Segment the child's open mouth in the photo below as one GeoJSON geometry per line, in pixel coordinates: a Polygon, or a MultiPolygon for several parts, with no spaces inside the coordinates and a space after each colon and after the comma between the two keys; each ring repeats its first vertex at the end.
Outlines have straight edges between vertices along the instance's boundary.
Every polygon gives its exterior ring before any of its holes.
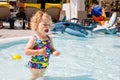
{"type": "Polygon", "coordinates": [[[45,32],[48,33],[49,31],[49,29],[45,29],[45,32]]]}

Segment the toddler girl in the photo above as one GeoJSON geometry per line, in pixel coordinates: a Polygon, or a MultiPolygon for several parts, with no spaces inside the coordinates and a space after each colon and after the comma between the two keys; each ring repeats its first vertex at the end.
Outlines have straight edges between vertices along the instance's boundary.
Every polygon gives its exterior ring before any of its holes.
{"type": "Polygon", "coordinates": [[[56,56],[60,55],[60,52],[56,51],[56,50],[53,46],[51,37],[48,35],[51,27],[52,21],[50,16],[46,13],[41,11],[37,11],[33,17],[31,19],[31,28],[35,33],[35,35],[29,40],[27,45],[25,49],[25,54],[29,56],[31,56],[31,58],[28,63],[28,64],[30,68],[31,74],[32,72],[32,78],[31,76],[30,80],[35,80],[39,77],[43,77],[45,71],[49,64],[49,59],[51,54],[55,55],[56,56]]]}

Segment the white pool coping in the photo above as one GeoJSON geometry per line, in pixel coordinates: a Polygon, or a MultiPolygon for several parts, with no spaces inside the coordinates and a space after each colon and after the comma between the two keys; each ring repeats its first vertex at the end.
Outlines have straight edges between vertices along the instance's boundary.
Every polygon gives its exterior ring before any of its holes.
{"type": "MultiPolygon", "coordinates": [[[[7,42],[11,42],[19,40],[29,39],[29,38],[33,36],[25,36],[23,37],[16,37],[6,38],[0,39],[0,44],[3,44],[7,42]]],[[[55,35],[50,35],[52,37],[55,35]]]]}
{"type": "Polygon", "coordinates": [[[25,37],[18,37],[6,38],[0,39],[0,44],[3,44],[7,42],[11,42],[19,40],[29,39],[31,36],[27,36],[25,37]]]}

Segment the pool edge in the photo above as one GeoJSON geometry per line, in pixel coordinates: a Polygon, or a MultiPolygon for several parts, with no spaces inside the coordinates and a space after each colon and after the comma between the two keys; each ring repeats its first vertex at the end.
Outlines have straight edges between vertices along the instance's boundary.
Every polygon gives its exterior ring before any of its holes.
{"type": "Polygon", "coordinates": [[[16,37],[8,38],[0,39],[0,44],[2,44],[8,42],[12,42],[17,40],[21,40],[30,38],[32,36],[28,36],[24,37],[16,37]]]}

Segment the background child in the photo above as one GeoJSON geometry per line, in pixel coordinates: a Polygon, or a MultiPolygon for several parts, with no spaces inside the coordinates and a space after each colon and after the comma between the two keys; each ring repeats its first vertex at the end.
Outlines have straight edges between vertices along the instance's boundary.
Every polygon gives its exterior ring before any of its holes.
{"type": "Polygon", "coordinates": [[[30,68],[31,74],[32,72],[32,78],[31,76],[30,80],[35,80],[39,77],[42,77],[43,76],[45,71],[49,64],[49,60],[51,53],[56,56],[60,55],[60,52],[56,51],[57,50],[53,47],[52,40],[49,36],[48,36],[50,28],[51,28],[52,21],[50,16],[46,13],[41,11],[38,11],[31,19],[31,29],[35,31],[35,35],[30,39],[25,49],[25,54],[29,56],[31,56],[31,58],[28,64],[30,68]]]}

